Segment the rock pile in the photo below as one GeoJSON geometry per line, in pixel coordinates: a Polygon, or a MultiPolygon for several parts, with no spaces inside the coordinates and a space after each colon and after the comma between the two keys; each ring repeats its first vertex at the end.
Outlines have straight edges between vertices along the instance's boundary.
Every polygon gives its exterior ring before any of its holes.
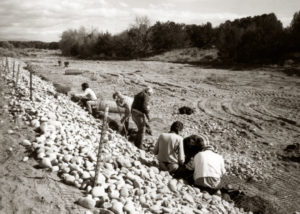
{"type": "MultiPolygon", "coordinates": [[[[79,204],[88,209],[93,209],[96,213],[104,210],[108,213],[113,213],[117,214],[126,213],[132,214],[137,213],[237,213],[244,213],[243,209],[238,208],[217,196],[202,192],[198,189],[188,185],[182,180],[175,180],[167,172],[161,171],[157,168],[156,158],[151,154],[138,149],[124,138],[109,129],[102,146],[100,173],[98,180],[99,186],[93,187],[97,157],[97,153],[101,132],[99,128],[101,124],[78,106],[72,102],[65,95],[53,96],[56,92],[53,86],[36,76],[33,77],[34,95],[34,100],[30,102],[28,88],[29,74],[26,70],[22,70],[19,88],[26,97],[19,99],[13,92],[10,98],[10,108],[19,108],[21,116],[26,125],[38,128],[41,134],[33,141],[26,140],[20,143],[35,150],[41,167],[57,172],[65,183],[78,187],[86,192],[86,196],[78,200],[79,204]]],[[[11,76],[7,75],[6,79],[11,82],[11,76]]]]}

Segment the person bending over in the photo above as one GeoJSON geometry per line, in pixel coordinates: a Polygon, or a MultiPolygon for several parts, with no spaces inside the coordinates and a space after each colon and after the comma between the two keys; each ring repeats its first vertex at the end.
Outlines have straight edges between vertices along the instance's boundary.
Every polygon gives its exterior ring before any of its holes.
{"type": "Polygon", "coordinates": [[[131,115],[131,108],[133,101],[131,97],[125,96],[120,93],[121,92],[116,92],[113,94],[113,98],[116,102],[117,106],[121,107],[125,109],[125,113],[123,117],[121,119],[121,123],[124,124],[126,130],[125,131],[127,132],[129,128],[129,122],[131,115]]]}
{"type": "Polygon", "coordinates": [[[213,151],[213,147],[209,145],[208,146],[203,143],[201,146],[202,146],[201,151],[196,154],[191,164],[191,168],[194,169],[193,177],[194,179],[194,185],[200,187],[200,189],[205,190],[212,194],[213,194],[218,191],[221,187],[221,178],[225,173],[225,167],[224,160],[222,156],[213,151]]]}
{"type": "Polygon", "coordinates": [[[179,167],[176,171],[173,176],[178,179],[182,178],[186,180],[189,184],[193,184],[194,183],[193,176],[194,171],[192,167],[193,162],[195,155],[203,149],[203,144],[208,146],[208,139],[203,137],[202,135],[191,135],[183,139],[183,143],[185,158],[185,164],[179,167]]]}
{"type": "Polygon", "coordinates": [[[92,106],[97,104],[97,98],[93,90],[89,88],[89,87],[88,83],[83,83],[81,86],[83,93],[77,94],[75,96],[80,98],[81,103],[85,106],[87,107],[89,113],[92,114],[92,106]]]}
{"type": "Polygon", "coordinates": [[[180,135],[183,129],[183,125],[180,121],[176,121],[171,125],[170,132],[168,133],[162,133],[159,137],[153,151],[155,155],[157,155],[158,160],[159,162],[159,166],[161,170],[169,171],[171,174],[175,172],[179,167],[179,166],[184,164],[185,158],[183,144],[183,139],[180,135]]]}
{"type": "Polygon", "coordinates": [[[152,132],[151,129],[147,121],[147,120],[150,121],[149,113],[150,109],[149,107],[150,97],[153,93],[153,89],[150,87],[148,87],[142,91],[134,96],[134,99],[131,108],[131,112],[132,118],[136,125],[138,129],[137,135],[135,140],[135,144],[138,148],[143,149],[143,144],[142,144],[144,136],[145,131],[147,131],[151,136],[152,132]]]}

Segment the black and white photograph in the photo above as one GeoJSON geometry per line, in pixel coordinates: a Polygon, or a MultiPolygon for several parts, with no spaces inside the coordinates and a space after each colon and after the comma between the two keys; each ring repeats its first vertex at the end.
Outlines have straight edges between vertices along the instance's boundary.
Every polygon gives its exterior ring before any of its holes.
{"type": "Polygon", "coordinates": [[[163,0],[0,0],[0,214],[244,214],[300,214],[300,0],[163,0]]]}

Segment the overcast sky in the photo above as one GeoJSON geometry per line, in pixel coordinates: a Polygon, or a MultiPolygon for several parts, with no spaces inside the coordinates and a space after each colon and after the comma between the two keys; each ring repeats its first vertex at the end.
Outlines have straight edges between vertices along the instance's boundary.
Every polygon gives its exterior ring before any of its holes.
{"type": "Polygon", "coordinates": [[[259,15],[265,13],[274,12],[282,22],[284,26],[288,26],[294,13],[300,10],[300,0],[152,0],[150,1],[144,0],[44,0],[0,0],[0,40],[30,40],[53,41],[59,41],[61,33],[65,30],[72,28],[78,28],[83,25],[88,29],[96,28],[100,31],[108,31],[114,34],[126,29],[129,25],[133,23],[136,16],[148,16],[152,25],[157,21],[172,21],[189,24],[202,24],[208,21],[215,26],[229,19],[231,20],[247,16],[259,15]]]}

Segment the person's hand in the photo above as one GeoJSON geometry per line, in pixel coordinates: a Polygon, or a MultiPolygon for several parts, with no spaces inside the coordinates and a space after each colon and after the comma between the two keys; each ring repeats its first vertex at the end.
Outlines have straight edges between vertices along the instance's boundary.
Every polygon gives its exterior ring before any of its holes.
{"type": "Polygon", "coordinates": [[[123,117],[120,122],[123,124],[125,121],[125,117],[123,117]]]}
{"type": "Polygon", "coordinates": [[[146,132],[147,134],[152,136],[152,131],[150,127],[149,126],[146,130],[146,132]]]}

